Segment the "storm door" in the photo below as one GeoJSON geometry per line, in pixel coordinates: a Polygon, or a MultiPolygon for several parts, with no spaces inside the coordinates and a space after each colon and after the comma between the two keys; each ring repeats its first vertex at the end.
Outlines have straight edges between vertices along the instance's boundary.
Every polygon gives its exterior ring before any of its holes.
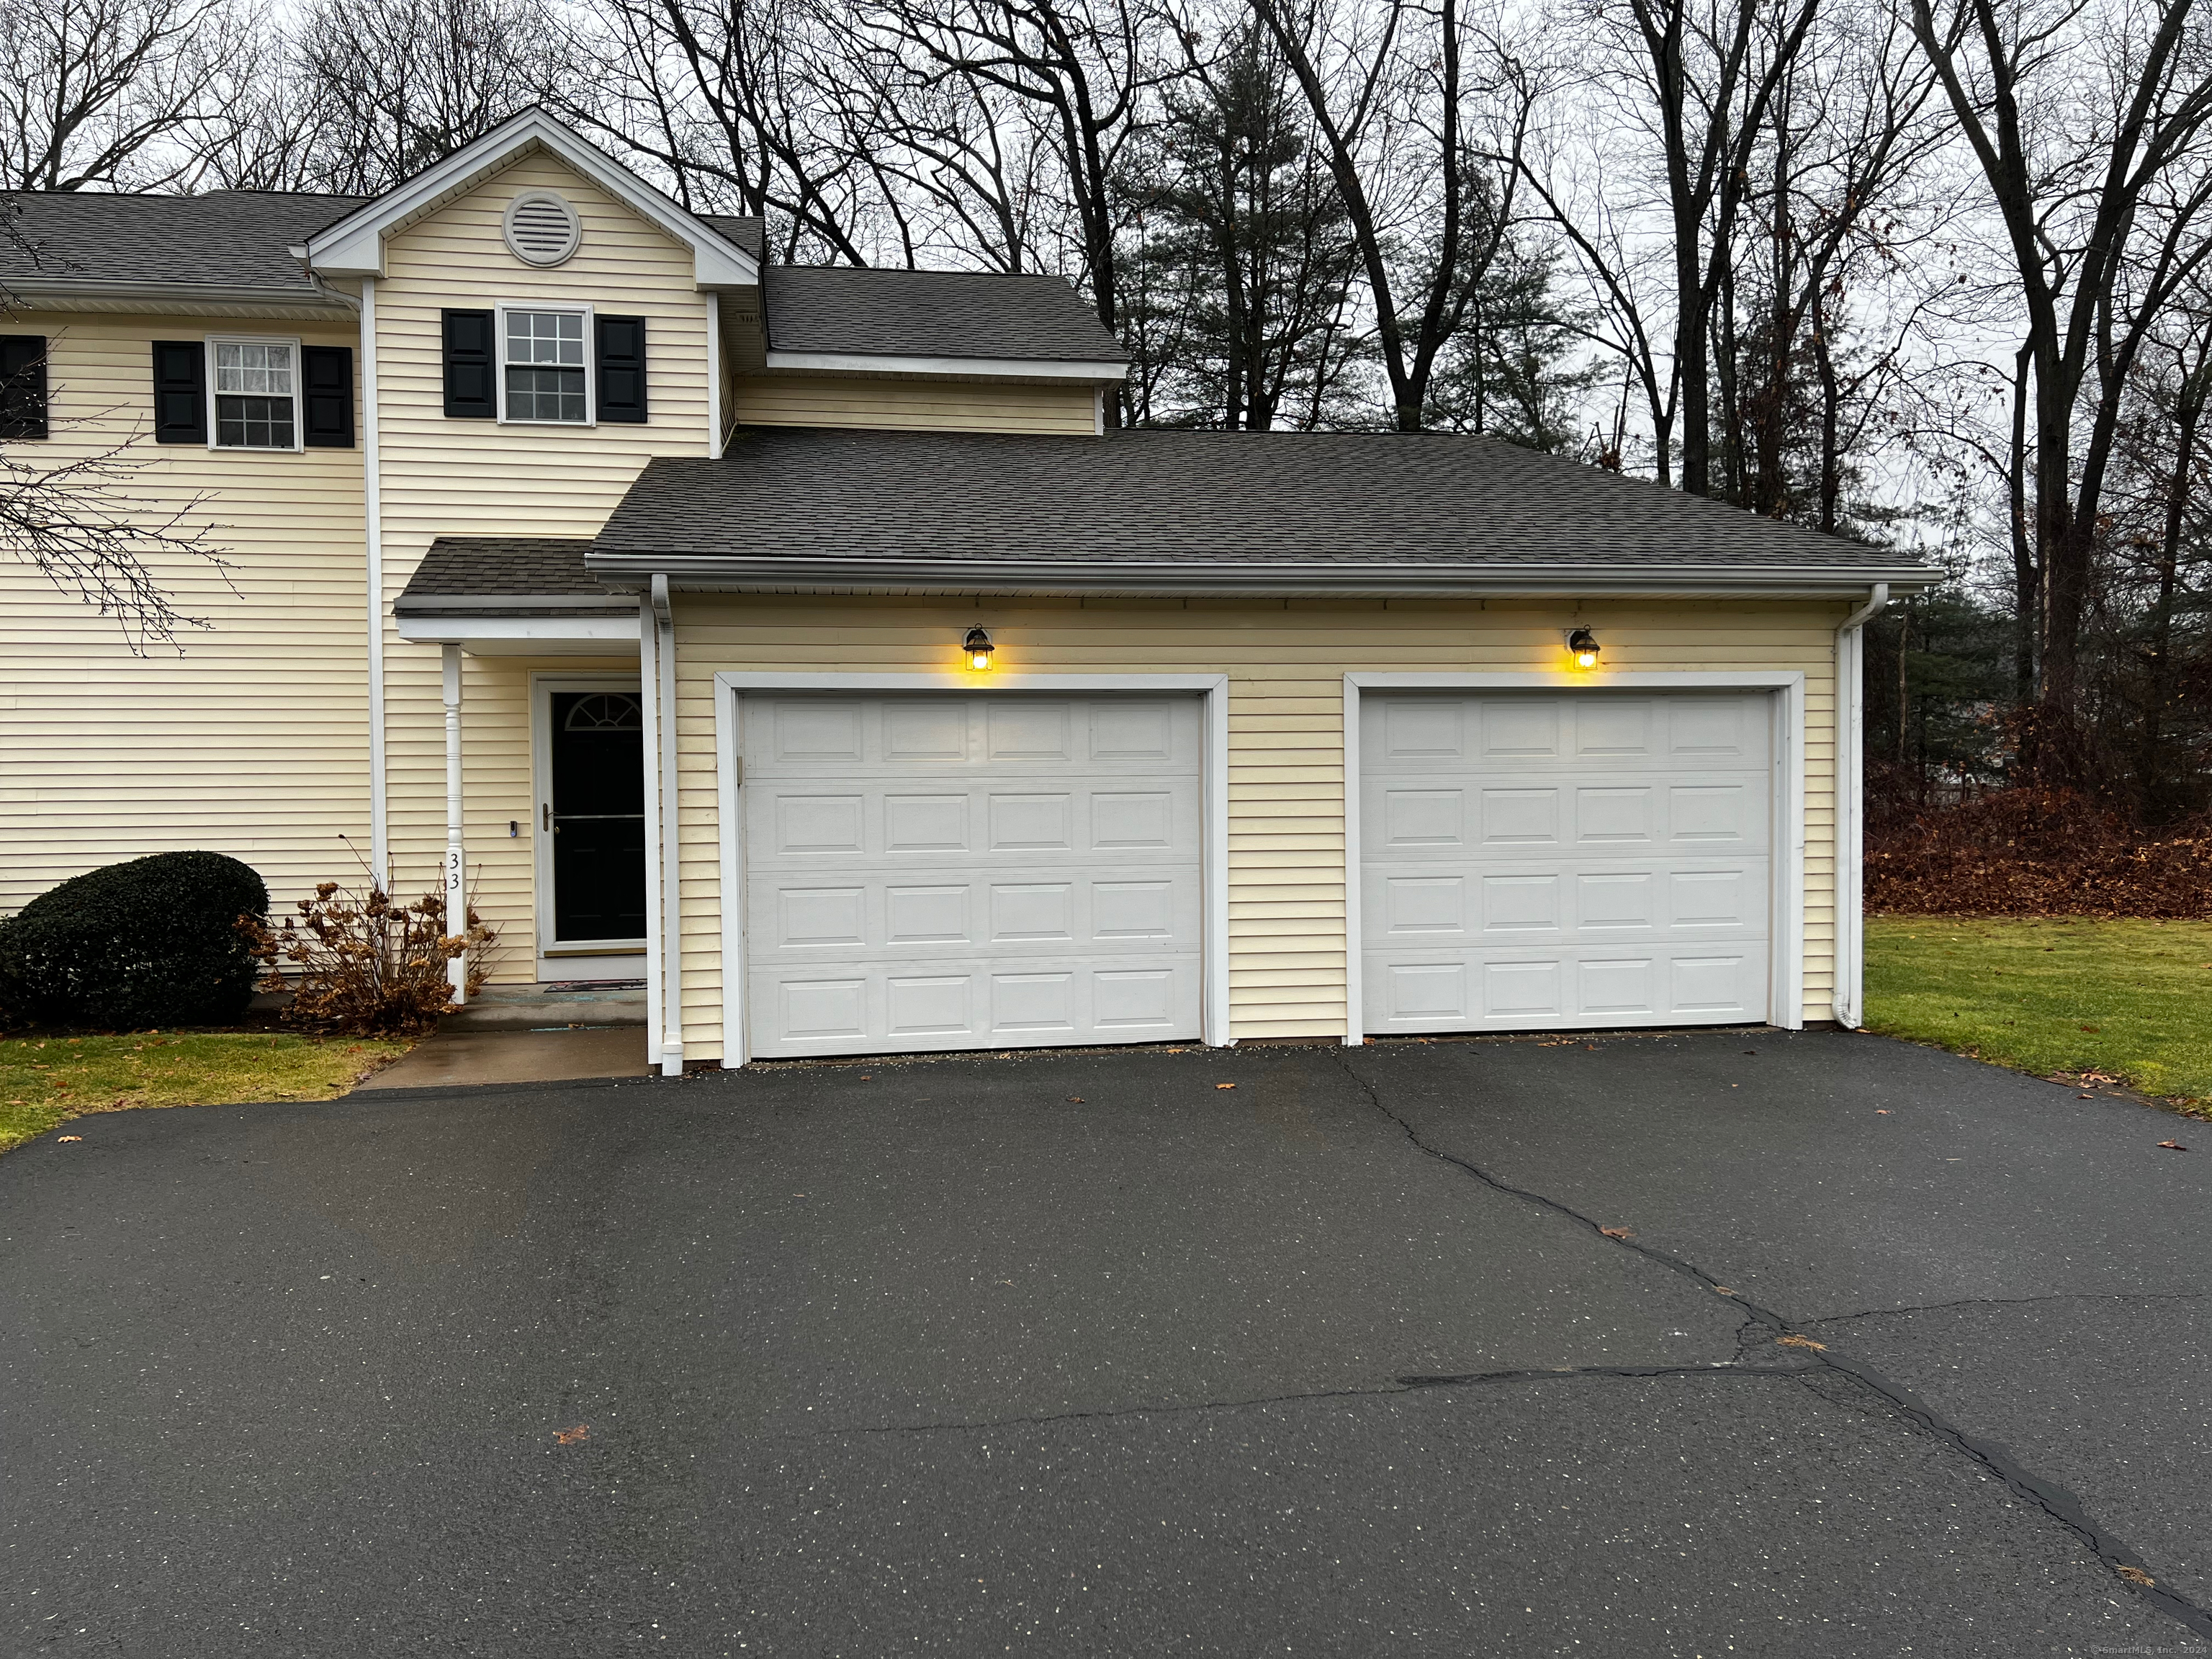
{"type": "Polygon", "coordinates": [[[638,693],[627,690],[556,690],[550,693],[547,749],[549,798],[541,803],[541,830],[550,838],[553,939],[559,945],[641,942],[646,932],[646,860],[641,712],[638,693]]]}

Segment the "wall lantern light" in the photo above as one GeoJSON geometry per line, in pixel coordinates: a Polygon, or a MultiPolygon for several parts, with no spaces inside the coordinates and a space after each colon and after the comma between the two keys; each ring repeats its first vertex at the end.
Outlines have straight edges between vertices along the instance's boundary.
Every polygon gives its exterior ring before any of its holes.
{"type": "Polygon", "coordinates": [[[980,672],[990,669],[994,645],[987,631],[981,625],[968,629],[962,645],[971,669],[980,672]]]}
{"type": "Polygon", "coordinates": [[[1570,634],[1567,643],[1577,667],[1589,670],[1597,665],[1600,647],[1592,632],[1586,628],[1577,628],[1570,634]]]}

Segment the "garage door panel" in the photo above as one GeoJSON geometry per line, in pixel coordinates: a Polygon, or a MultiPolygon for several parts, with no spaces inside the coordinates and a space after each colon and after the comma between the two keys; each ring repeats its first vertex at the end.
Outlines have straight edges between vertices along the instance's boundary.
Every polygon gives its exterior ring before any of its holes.
{"type": "Polygon", "coordinates": [[[846,698],[747,696],[741,704],[747,1032],[754,1054],[776,1055],[1189,1037],[1199,1034],[1203,905],[1197,699],[997,696],[846,698]]]}
{"type": "Polygon", "coordinates": [[[1365,1024],[1376,1032],[1764,1019],[1767,1007],[1773,806],[1768,701],[1757,694],[1631,696],[1581,691],[1560,694],[1371,694],[1362,707],[1362,912],[1365,1024]]]}
{"type": "Polygon", "coordinates": [[[1063,952],[1072,942],[1107,952],[1198,949],[1202,922],[1202,895],[1196,871],[1074,872],[1042,866],[1012,866],[989,876],[920,883],[885,872],[863,872],[854,882],[831,886],[805,878],[754,877],[747,884],[748,944],[818,958],[824,950],[858,946],[890,961],[921,953],[940,955],[946,945],[990,947],[997,953],[1027,954],[1040,946],[1063,952]]]}
{"type": "Polygon", "coordinates": [[[881,806],[883,821],[882,849],[888,854],[964,852],[971,849],[971,802],[966,793],[901,793],[884,794],[881,806]]]}
{"type": "Polygon", "coordinates": [[[857,972],[822,973],[772,967],[749,974],[748,1015],[754,1030],[776,1032],[772,1049],[777,1056],[881,1051],[888,1045],[910,1050],[1170,1040],[1191,1036],[1189,1010],[1200,993],[1198,964],[1149,961],[1127,965],[1063,956],[1020,964],[979,967],[972,957],[922,960],[899,965],[872,964],[857,972]]]}

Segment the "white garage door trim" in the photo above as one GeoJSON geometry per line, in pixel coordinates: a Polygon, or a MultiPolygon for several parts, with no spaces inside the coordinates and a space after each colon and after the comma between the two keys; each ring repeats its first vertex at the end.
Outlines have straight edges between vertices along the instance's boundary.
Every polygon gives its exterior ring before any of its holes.
{"type": "Polygon", "coordinates": [[[1800,671],[1717,671],[1713,672],[1353,672],[1344,676],[1344,713],[1346,944],[1346,1047],[1364,1042],[1359,734],[1362,690],[1725,690],[1773,692],[1774,846],[1771,902],[1772,931],[1771,1002],[1773,1024],[1795,1030],[1803,1026],[1805,793],[1805,675],[1800,671]]]}
{"type": "Polygon", "coordinates": [[[719,860],[721,922],[722,1067],[730,1070],[746,1065],[750,1053],[744,992],[746,956],[744,921],[743,819],[740,795],[738,696],[747,692],[848,693],[904,692],[989,696],[1006,692],[1169,692],[1197,695],[1200,702],[1203,919],[1201,951],[1201,1040],[1209,1046],[1230,1047],[1228,938],[1228,676],[1213,674],[889,673],[720,671],[714,675],[719,860]]]}

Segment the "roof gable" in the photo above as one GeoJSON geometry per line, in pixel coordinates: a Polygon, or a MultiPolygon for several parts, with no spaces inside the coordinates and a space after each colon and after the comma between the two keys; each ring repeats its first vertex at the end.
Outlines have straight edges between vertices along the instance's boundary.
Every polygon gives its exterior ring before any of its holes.
{"type": "Polygon", "coordinates": [[[707,289],[752,287],[759,281],[759,261],[751,252],[685,210],[539,109],[522,112],[312,237],[307,241],[309,265],[323,276],[384,276],[386,243],[391,237],[478,187],[528,155],[544,153],[555,156],[625,206],[692,251],[696,286],[707,289]]]}

